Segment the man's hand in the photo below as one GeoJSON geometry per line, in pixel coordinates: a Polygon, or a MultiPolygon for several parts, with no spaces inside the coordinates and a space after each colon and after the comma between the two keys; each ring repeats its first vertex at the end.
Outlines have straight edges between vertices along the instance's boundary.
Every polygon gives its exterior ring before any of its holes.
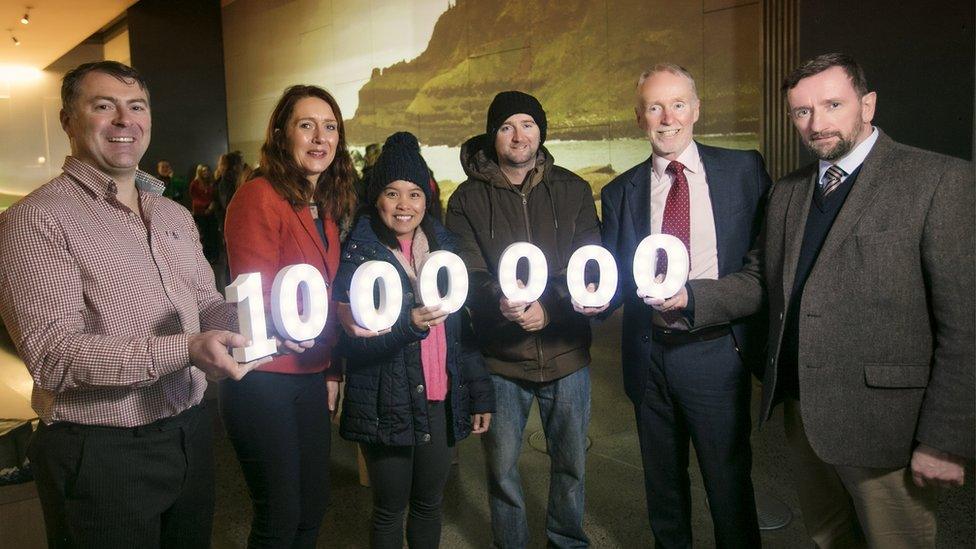
{"type": "Polygon", "coordinates": [[[538,331],[544,328],[548,323],[548,316],[543,306],[538,301],[534,301],[520,315],[516,322],[524,330],[528,332],[538,331]]]}
{"type": "Polygon", "coordinates": [[[957,487],[963,485],[965,477],[964,458],[939,450],[920,443],[913,452],[911,463],[912,476],[915,484],[920,487],[932,486],[949,487],[957,487]]]}
{"type": "Polygon", "coordinates": [[[501,298],[499,307],[503,317],[512,322],[518,322],[519,319],[525,311],[528,305],[523,301],[513,301],[504,297],[501,298]]]}
{"type": "Polygon", "coordinates": [[[339,390],[340,382],[335,380],[326,380],[328,408],[331,417],[334,419],[338,411],[339,395],[339,390]]]}
{"type": "Polygon", "coordinates": [[[427,331],[433,326],[443,323],[447,318],[448,314],[446,310],[442,310],[438,304],[432,306],[418,307],[411,309],[411,321],[414,327],[418,331],[427,331]]]}
{"type": "Polygon", "coordinates": [[[482,413],[472,415],[472,434],[481,434],[487,432],[490,426],[492,413],[482,413]]]}
{"type": "MultiPolygon", "coordinates": [[[[587,316],[591,317],[603,312],[609,307],[609,303],[606,304],[600,307],[590,307],[581,305],[574,299],[571,301],[574,311],[587,316]]],[[[595,283],[589,283],[587,286],[587,291],[593,292],[597,289],[595,283]]]]}
{"type": "Polygon", "coordinates": [[[230,331],[214,330],[190,335],[188,341],[188,351],[190,359],[193,365],[205,372],[210,379],[218,380],[227,377],[238,381],[248,372],[255,367],[269,361],[269,357],[242,364],[235,361],[228,349],[232,347],[243,347],[248,343],[244,336],[230,331]]]}
{"type": "Polygon", "coordinates": [[[688,296],[686,287],[683,286],[675,295],[669,298],[665,299],[654,298],[647,295],[638,290],[638,296],[648,305],[660,312],[667,312],[672,311],[677,312],[686,308],[688,303],[688,296]]]}

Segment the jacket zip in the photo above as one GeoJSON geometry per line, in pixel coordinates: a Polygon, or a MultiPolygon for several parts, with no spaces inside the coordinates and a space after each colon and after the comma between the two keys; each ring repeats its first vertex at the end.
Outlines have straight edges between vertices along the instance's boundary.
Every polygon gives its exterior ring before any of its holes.
{"type": "MultiPolygon", "coordinates": [[[[529,219],[529,215],[527,205],[527,197],[520,186],[518,190],[522,203],[523,216],[527,242],[532,243],[531,227],[529,219]]],[[[546,381],[544,367],[544,356],[541,339],[537,334],[534,338],[536,345],[539,375],[539,382],[546,381]]]]}

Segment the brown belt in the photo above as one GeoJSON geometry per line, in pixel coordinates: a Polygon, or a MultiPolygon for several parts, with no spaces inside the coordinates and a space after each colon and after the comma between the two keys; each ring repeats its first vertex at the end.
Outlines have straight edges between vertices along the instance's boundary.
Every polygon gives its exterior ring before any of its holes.
{"type": "Polygon", "coordinates": [[[698,342],[708,341],[722,337],[731,333],[731,328],[727,325],[713,326],[691,331],[671,329],[654,326],[652,329],[652,337],[655,342],[668,346],[675,346],[698,342]]]}

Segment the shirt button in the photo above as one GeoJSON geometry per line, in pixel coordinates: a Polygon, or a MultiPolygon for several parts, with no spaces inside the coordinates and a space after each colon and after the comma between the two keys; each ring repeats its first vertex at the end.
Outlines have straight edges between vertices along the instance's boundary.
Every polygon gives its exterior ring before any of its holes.
{"type": "Polygon", "coordinates": [[[421,383],[421,385],[417,385],[416,390],[417,394],[425,392],[424,391],[424,387],[421,383]]]}
{"type": "Polygon", "coordinates": [[[782,311],[779,315],[779,320],[783,320],[784,316],[784,314],[782,311]]]}
{"type": "Polygon", "coordinates": [[[648,335],[642,335],[641,338],[643,342],[648,342],[650,338],[649,337],[648,335]]]}
{"type": "Polygon", "coordinates": [[[426,443],[427,441],[428,443],[431,439],[431,435],[426,433],[422,435],[421,440],[426,443]]]}

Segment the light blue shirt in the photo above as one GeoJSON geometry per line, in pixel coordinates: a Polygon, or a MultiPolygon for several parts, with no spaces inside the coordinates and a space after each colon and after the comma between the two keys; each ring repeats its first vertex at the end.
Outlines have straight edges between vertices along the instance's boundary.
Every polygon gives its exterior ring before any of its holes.
{"type": "Polygon", "coordinates": [[[872,149],[878,138],[879,132],[877,128],[873,126],[873,130],[869,137],[859,144],[846,155],[835,162],[820,160],[819,164],[818,185],[823,185],[824,174],[832,165],[836,165],[843,170],[844,175],[841,179],[842,182],[862,164],[872,149]]]}

